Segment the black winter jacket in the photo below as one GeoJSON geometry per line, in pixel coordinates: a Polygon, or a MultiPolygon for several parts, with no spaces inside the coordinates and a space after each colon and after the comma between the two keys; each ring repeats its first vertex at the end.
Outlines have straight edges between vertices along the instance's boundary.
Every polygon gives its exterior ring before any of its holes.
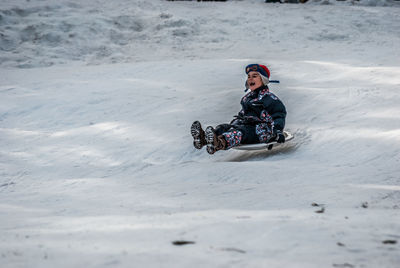
{"type": "Polygon", "coordinates": [[[263,86],[259,88],[246,94],[241,100],[241,104],[242,108],[236,117],[230,124],[237,125],[256,125],[262,123],[273,123],[275,130],[283,131],[285,124],[285,120],[287,112],[285,107],[283,103],[274,94],[270,92],[267,86],[263,86]]]}

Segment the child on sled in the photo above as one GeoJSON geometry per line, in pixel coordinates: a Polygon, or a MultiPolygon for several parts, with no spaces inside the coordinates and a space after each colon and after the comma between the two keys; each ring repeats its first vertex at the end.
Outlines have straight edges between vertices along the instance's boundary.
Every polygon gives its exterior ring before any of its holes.
{"type": "Polygon", "coordinates": [[[255,64],[250,64],[244,69],[247,75],[246,86],[250,91],[241,98],[241,110],[230,123],[220,124],[215,127],[209,126],[204,131],[199,121],[192,122],[191,130],[191,134],[194,140],[193,144],[196,149],[200,149],[205,145],[209,154],[213,154],[217,151],[222,150],[226,150],[239,145],[244,144],[267,143],[273,141],[280,143],[285,142],[285,137],[283,131],[285,125],[286,111],[284,104],[279,99],[279,98],[269,91],[268,85],[269,81],[270,73],[269,69],[265,65],[255,64]]]}

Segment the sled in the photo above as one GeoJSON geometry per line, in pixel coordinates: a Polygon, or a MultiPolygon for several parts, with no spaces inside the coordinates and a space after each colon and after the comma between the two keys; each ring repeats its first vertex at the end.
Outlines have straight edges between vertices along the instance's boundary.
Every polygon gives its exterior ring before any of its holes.
{"type": "Polygon", "coordinates": [[[237,150],[252,151],[267,150],[265,149],[270,150],[274,147],[276,147],[286,143],[294,138],[293,134],[287,131],[283,131],[283,133],[285,136],[285,143],[278,143],[275,141],[273,141],[268,143],[250,144],[241,145],[231,148],[237,150]]]}

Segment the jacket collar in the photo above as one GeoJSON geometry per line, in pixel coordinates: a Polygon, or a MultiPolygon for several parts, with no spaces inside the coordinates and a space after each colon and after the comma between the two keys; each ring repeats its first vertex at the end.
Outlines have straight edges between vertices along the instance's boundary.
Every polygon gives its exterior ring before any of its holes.
{"type": "Polygon", "coordinates": [[[267,86],[265,85],[263,85],[261,86],[253,91],[252,90],[252,94],[256,94],[257,95],[262,91],[265,89],[269,90],[267,86]]]}

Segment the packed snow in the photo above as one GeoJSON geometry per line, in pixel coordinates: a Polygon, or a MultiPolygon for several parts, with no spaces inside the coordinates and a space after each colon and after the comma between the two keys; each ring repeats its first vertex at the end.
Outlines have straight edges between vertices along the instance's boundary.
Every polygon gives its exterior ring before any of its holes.
{"type": "Polygon", "coordinates": [[[398,1],[310,1],[306,4],[267,4],[260,0],[218,2],[113,0],[64,1],[46,0],[35,1],[1,0],[0,12],[0,267],[344,267],[399,267],[400,256],[400,10],[398,1]],[[294,134],[294,139],[271,151],[249,152],[230,150],[208,155],[206,151],[193,149],[189,127],[197,119],[205,126],[229,122],[240,109],[239,102],[244,93],[245,65],[256,62],[268,65],[272,79],[280,80],[280,84],[271,84],[270,88],[285,104],[288,111],[286,129],[294,134]]]}

